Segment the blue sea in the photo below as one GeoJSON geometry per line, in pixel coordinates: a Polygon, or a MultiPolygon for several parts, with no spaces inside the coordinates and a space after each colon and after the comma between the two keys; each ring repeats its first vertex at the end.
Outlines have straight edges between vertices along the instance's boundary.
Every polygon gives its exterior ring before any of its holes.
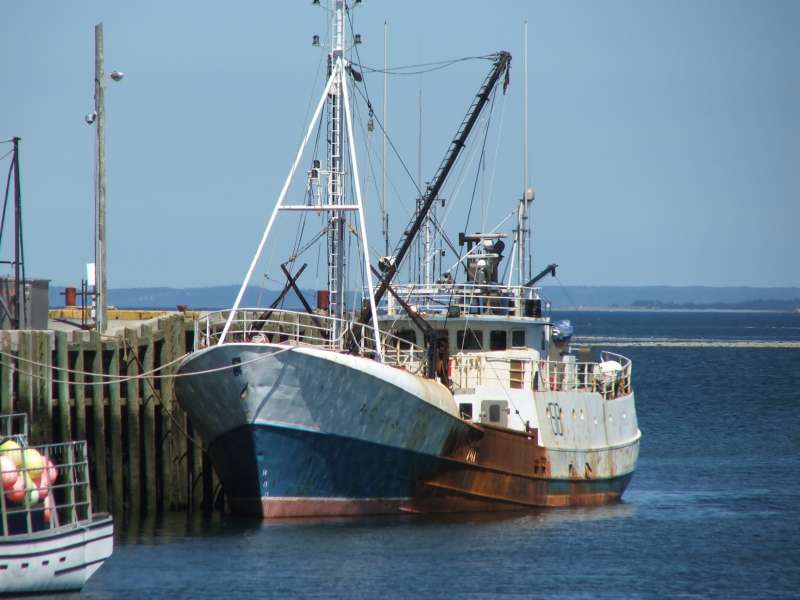
{"type": "Polygon", "coordinates": [[[604,507],[436,517],[417,516],[261,523],[217,515],[206,518],[172,514],[156,519],[118,524],[115,554],[90,581],[79,598],[418,598],[422,599],[535,598],[800,598],[800,314],[685,312],[608,312],[556,312],[555,318],[571,318],[577,338],[632,357],[638,416],[643,435],[639,465],[622,503],[604,507]]]}

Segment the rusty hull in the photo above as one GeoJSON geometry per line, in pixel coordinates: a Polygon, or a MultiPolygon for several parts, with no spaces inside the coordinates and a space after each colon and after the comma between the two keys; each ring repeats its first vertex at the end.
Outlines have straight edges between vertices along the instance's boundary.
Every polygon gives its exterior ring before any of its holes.
{"type": "MultiPolygon", "coordinates": [[[[421,512],[450,512],[496,510],[512,510],[533,507],[592,506],[619,501],[632,475],[632,472],[608,478],[593,478],[592,468],[570,463],[570,479],[553,478],[552,472],[553,451],[538,444],[538,431],[520,432],[484,425],[472,424],[470,433],[442,458],[441,470],[436,476],[420,484],[410,509],[421,512]]],[[[575,452],[576,463],[580,455],[575,452]]]]}

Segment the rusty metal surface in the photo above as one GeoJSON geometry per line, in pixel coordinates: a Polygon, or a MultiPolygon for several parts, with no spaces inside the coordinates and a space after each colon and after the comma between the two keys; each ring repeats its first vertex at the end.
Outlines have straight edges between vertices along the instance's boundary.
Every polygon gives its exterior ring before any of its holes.
{"type": "MultiPolygon", "coordinates": [[[[564,451],[552,450],[537,444],[538,431],[519,432],[482,425],[474,425],[470,434],[461,440],[442,460],[442,468],[436,476],[422,483],[412,503],[413,508],[422,512],[453,512],[469,510],[505,510],[539,506],[546,507],[600,505],[619,500],[631,477],[632,469],[615,473],[609,477],[597,478],[590,462],[582,461],[585,453],[574,452],[564,457],[564,451]],[[561,463],[566,459],[571,460],[567,478],[553,477],[553,461],[561,463]]],[[[629,445],[608,450],[612,463],[616,453],[638,453],[638,438],[629,445]]]]}

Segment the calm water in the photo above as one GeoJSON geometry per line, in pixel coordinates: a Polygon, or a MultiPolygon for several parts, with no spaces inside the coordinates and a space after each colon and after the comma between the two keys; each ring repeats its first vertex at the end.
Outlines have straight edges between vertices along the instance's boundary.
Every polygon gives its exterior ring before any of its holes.
{"type": "Polygon", "coordinates": [[[639,466],[623,503],[609,507],[441,518],[415,517],[269,523],[217,518],[205,521],[172,515],[160,521],[121,525],[114,555],[89,583],[80,598],[258,597],[351,598],[799,598],[800,588],[800,350],[728,346],[726,341],[800,340],[800,315],[703,313],[603,313],[558,313],[573,320],[577,335],[632,338],[720,339],[720,347],[688,348],[635,346],[615,349],[633,358],[639,420],[643,435],[639,466]]]}

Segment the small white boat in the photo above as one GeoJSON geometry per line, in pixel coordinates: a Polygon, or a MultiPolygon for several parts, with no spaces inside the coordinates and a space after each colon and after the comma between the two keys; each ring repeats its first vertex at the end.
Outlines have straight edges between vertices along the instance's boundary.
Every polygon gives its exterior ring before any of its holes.
{"type": "Polygon", "coordinates": [[[109,514],[92,514],[87,448],[85,441],[33,446],[27,444],[27,420],[25,414],[0,415],[0,479],[4,487],[0,497],[0,594],[56,592],[80,590],[91,575],[98,570],[113,551],[113,521],[109,514]]]}

